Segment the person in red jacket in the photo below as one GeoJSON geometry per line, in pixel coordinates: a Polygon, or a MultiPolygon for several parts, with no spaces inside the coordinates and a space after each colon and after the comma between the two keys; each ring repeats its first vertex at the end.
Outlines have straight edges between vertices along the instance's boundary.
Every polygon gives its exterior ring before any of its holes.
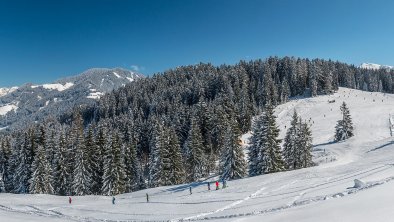
{"type": "Polygon", "coordinates": [[[72,202],[72,200],[70,196],[69,198],[69,204],[73,203],[72,202]]]}
{"type": "Polygon", "coordinates": [[[217,180],[215,184],[216,184],[216,190],[220,189],[219,188],[219,182],[217,180]]]}

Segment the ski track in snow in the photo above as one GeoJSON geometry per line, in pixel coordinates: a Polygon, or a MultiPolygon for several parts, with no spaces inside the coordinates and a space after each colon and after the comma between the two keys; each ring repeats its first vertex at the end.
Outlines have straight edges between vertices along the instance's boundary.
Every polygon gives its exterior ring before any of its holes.
{"type": "Polygon", "coordinates": [[[268,187],[262,187],[254,193],[253,193],[241,200],[236,201],[228,205],[218,209],[217,210],[204,213],[182,219],[172,220],[173,221],[182,221],[193,220],[201,217],[205,217],[216,213],[224,211],[240,204],[248,200],[257,196],[264,191],[268,187]]]}

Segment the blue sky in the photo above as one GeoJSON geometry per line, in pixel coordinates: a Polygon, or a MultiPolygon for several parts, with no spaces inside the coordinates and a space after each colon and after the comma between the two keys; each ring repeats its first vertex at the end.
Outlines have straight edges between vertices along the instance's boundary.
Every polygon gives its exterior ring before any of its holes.
{"type": "Polygon", "coordinates": [[[91,67],[120,67],[137,70],[148,75],[181,65],[194,64],[200,62],[210,62],[214,64],[233,64],[242,59],[247,60],[267,57],[273,55],[332,59],[355,64],[366,62],[394,65],[394,22],[394,1],[372,0],[240,0],[104,0],[46,0],[0,0],[0,86],[9,86],[18,85],[28,82],[38,83],[51,82],[62,77],[77,74],[91,67]]]}

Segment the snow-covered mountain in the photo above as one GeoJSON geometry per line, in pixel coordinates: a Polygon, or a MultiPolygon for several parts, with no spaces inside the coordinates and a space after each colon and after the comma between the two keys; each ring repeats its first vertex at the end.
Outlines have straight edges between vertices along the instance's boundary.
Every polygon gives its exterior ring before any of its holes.
{"type": "Polygon", "coordinates": [[[13,87],[9,88],[0,88],[0,97],[8,94],[9,93],[13,92],[19,88],[17,87],[13,87]]]}
{"type": "Polygon", "coordinates": [[[92,104],[104,94],[141,78],[143,78],[143,75],[135,72],[119,68],[109,69],[99,68],[90,69],[78,75],[61,79],[52,83],[39,85],[29,83],[19,87],[5,88],[0,88],[0,128],[5,130],[5,127],[21,126],[25,123],[33,121],[39,121],[48,115],[57,116],[71,109],[76,105],[83,104],[92,104]]]}
{"type": "MultiPolygon", "coordinates": [[[[302,99],[295,99],[276,108],[277,122],[280,129],[280,138],[283,138],[291,120],[294,108],[311,126],[314,148],[313,152],[314,160],[319,166],[252,177],[227,182],[228,188],[208,191],[207,182],[211,182],[211,189],[218,177],[209,178],[204,181],[173,186],[159,187],[116,196],[116,204],[111,204],[112,196],[74,196],[72,204],[68,204],[68,197],[47,195],[13,194],[0,193],[0,221],[138,221],[243,221],[247,222],[270,221],[299,221],[308,222],[355,221],[359,222],[382,221],[391,221],[394,216],[394,145],[389,126],[389,114],[394,114],[394,95],[341,88],[336,94],[302,99]],[[333,143],[336,122],[341,118],[339,107],[343,100],[347,103],[354,123],[354,137],[339,143],[333,143]],[[359,186],[355,186],[354,179],[360,180],[359,186]],[[150,202],[145,201],[148,193],[150,202]],[[188,192],[192,186],[192,195],[188,192]]],[[[245,135],[245,142],[249,136],[245,135]]]]}
{"type": "Polygon", "coordinates": [[[361,68],[375,70],[384,69],[389,70],[393,70],[394,68],[394,66],[382,65],[371,63],[362,63],[359,67],[361,68]]]}

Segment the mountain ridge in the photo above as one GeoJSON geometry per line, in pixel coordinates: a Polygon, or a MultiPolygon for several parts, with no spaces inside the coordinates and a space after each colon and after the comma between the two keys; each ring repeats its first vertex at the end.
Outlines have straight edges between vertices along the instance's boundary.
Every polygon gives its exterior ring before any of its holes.
{"type": "Polygon", "coordinates": [[[50,83],[40,84],[28,83],[18,86],[7,88],[0,88],[0,128],[5,129],[8,127],[11,128],[15,125],[23,125],[22,122],[28,122],[39,121],[48,115],[58,116],[67,111],[76,105],[89,104],[93,104],[104,94],[133,82],[144,77],[142,74],[129,70],[117,67],[118,68],[91,68],[77,75],[72,76],[59,79],[50,83]]]}

